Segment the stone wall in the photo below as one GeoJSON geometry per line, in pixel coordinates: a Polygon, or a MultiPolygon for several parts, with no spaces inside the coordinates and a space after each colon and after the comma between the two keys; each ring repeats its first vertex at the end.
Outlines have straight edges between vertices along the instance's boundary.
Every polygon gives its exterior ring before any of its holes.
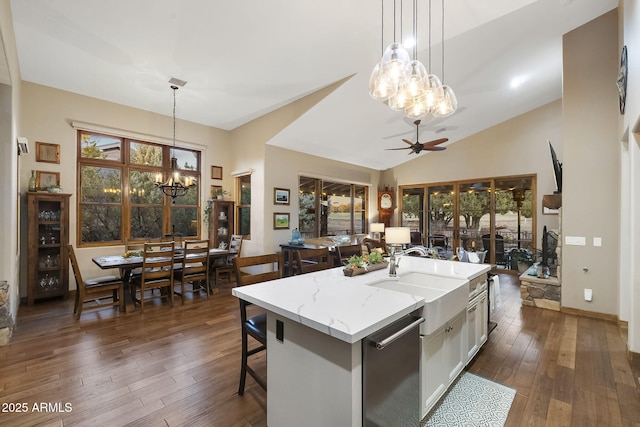
{"type": "Polygon", "coordinates": [[[554,277],[544,278],[539,278],[535,276],[529,276],[526,271],[520,277],[520,287],[522,303],[524,305],[533,306],[558,311],[560,310],[561,288],[558,279],[554,277]]]}
{"type": "Polygon", "coordinates": [[[14,324],[9,305],[9,284],[5,281],[0,281],[0,347],[8,344],[12,334],[14,324]]]}

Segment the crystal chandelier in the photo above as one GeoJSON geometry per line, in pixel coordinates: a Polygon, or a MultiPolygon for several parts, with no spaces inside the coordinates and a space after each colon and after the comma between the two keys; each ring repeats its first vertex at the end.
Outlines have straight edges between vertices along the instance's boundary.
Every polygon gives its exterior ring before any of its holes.
{"type": "MultiPolygon", "coordinates": [[[[395,41],[396,0],[394,0],[394,41],[386,48],[380,61],[373,69],[369,82],[369,93],[372,98],[384,101],[391,109],[397,111],[404,111],[406,117],[413,119],[420,119],[431,115],[435,117],[445,117],[454,113],[457,108],[457,100],[452,88],[443,84],[439,77],[432,73],[431,66],[431,0],[429,0],[429,70],[417,59],[417,0],[413,0],[413,61],[403,45],[395,41]]],[[[444,4],[442,0],[442,75],[444,80],[444,4]]],[[[384,23],[384,8],[383,10],[383,25],[384,23]]]]}
{"type": "Polygon", "coordinates": [[[163,183],[161,173],[157,174],[155,182],[156,186],[167,196],[171,197],[173,203],[175,203],[175,199],[176,197],[185,195],[191,187],[195,186],[195,181],[192,177],[188,177],[181,178],[178,167],[177,160],[175,156],[176,142],[176,112],[176,91],[178,87],[172,84],[171,88],[173,91],[173,141],[172,156],[170,162],[171,172],[167,180],[163,183]]]}

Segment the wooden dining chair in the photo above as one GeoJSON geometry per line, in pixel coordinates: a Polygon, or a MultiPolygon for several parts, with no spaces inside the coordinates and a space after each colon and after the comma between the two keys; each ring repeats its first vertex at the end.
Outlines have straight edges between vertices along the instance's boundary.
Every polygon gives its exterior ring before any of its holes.
{"type": "Polygon", "coordinates": [[[177,280],[180,284],[179,292],[174,291],[175,294],[180,296],[182,304],[184,304],[184,296],[186,292],[190,292],[194,293],[204,289],[207,299],[209,295],[209,257],[210,244],[209,240],[184,240],[184,245],[183,258],[174,267],[174,281],[177,280]],[[188,284],[191,284],[191,289],[186,288],[188,284]]]}
{"type": "MultiPolygon", "coordinates": [[[[266,324],[266,312],[253,310],[249,318],[248,308],[252,303],[239,299],[240,311],[242,340],[241,369],[238,395],[243,395],[245,387],[247,373],[266,391],[267,387],[266,381],[248,364],[249,357],[267,349],[266,324]],[[249,336],[259,343],[258,347],[249,348],[249,336]]],[[[282,278],[282,254],[269,254],[246,257],[238,257],[233,259],[236,277],[237,287],[282,278]]]]}
{"type": "Polygon", "coordinates": [[[72,244],[68,246],[69,257],[77,287],[75,296],[74,311],[77,320],[79,320],[83,309],[96,309],[100,308],[118,306],[120,311],[124,311],[124,296],[123,281],[118,277],[112,275],[83,280],[72,244]],[[110,302],[101,302],[105,299],[110,299],[110,302]],[[94,304],[85,308],[84,306],[90,303],[94,304]]]}
{"type": "Polygon", "coordinates": [[[167,298],[173,307],[174,265],[174,254],[175,244],[172,240],[171,242],[144,243],[142,272],[139,277],[134,277],[131,283],[131,295],[134,302],[140,304],[141,313],[144,313],[145,291],[147,290],[160,289],[160,295],[156,296],[152,295],[149,299],[156,298],[167,298]],[[136,298],[136,290],[140,288],[140,299],[136,298]]]}
{"type": "Polygon", "coordinates": [[[338,254],[338,258],[341,265],[346,265],[350,257],[354,255],[362,256],[362,245],[358,244],[354,245],[341,245],[335,246],[338,254]]]}
{"type": "Polygon", "coordinates": [[[243,240],[243,235],[233,235],[231,236],[229,244],[229,255],[223,260],[223,264],[214,266],[214,273],[215,285],[218,286],[221,275],[226,275],[229,281],[231,281],[231,275],[235,273],[235,268],[233,263],[233,259],[241,256],[241,252],[243,240]]]}
{"type": "Polygon", "coordinates": [[[328,248],[324,247],[325,248],[311,249],[300,249],[296,251],[296,259],[298,274],[303,274],[326,269],[331,267],[331,260],[328,248]]]}
{"type": "Polygon", "coordinates": [[[378,248],[382,249],[382,253],[386,253],[387,251],[386,245],[384,239],[380,240],[373,239],[369,238],[364,238],[363,241],[363,245],[367,247],[369,253],[371,253],[373,250],[378,248]]]}

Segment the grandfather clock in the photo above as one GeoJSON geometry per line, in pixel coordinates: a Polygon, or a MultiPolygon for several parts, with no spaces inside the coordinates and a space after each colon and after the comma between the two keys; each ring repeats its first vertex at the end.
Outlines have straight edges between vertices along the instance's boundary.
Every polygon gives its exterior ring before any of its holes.
{"type": "Polygon", "coordinates": [[[385,223],[385,228],[390,226],[390,221],[394,208],[394,191],[386,188],[383,190],[378,192],[378,205],[380,222],[385,223]]]}

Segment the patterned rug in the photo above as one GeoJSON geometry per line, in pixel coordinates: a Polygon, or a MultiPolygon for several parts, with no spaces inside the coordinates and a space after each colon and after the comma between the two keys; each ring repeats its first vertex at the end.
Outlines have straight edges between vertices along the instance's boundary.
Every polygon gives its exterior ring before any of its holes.
{"type": "Polygon", "coordinates": [[[421,422],[420,426],[443,426],[504,426],[507,417],[516,392],[514,389],[465,371],[459,377],[449,390],[425,417],[421,422]]]}

